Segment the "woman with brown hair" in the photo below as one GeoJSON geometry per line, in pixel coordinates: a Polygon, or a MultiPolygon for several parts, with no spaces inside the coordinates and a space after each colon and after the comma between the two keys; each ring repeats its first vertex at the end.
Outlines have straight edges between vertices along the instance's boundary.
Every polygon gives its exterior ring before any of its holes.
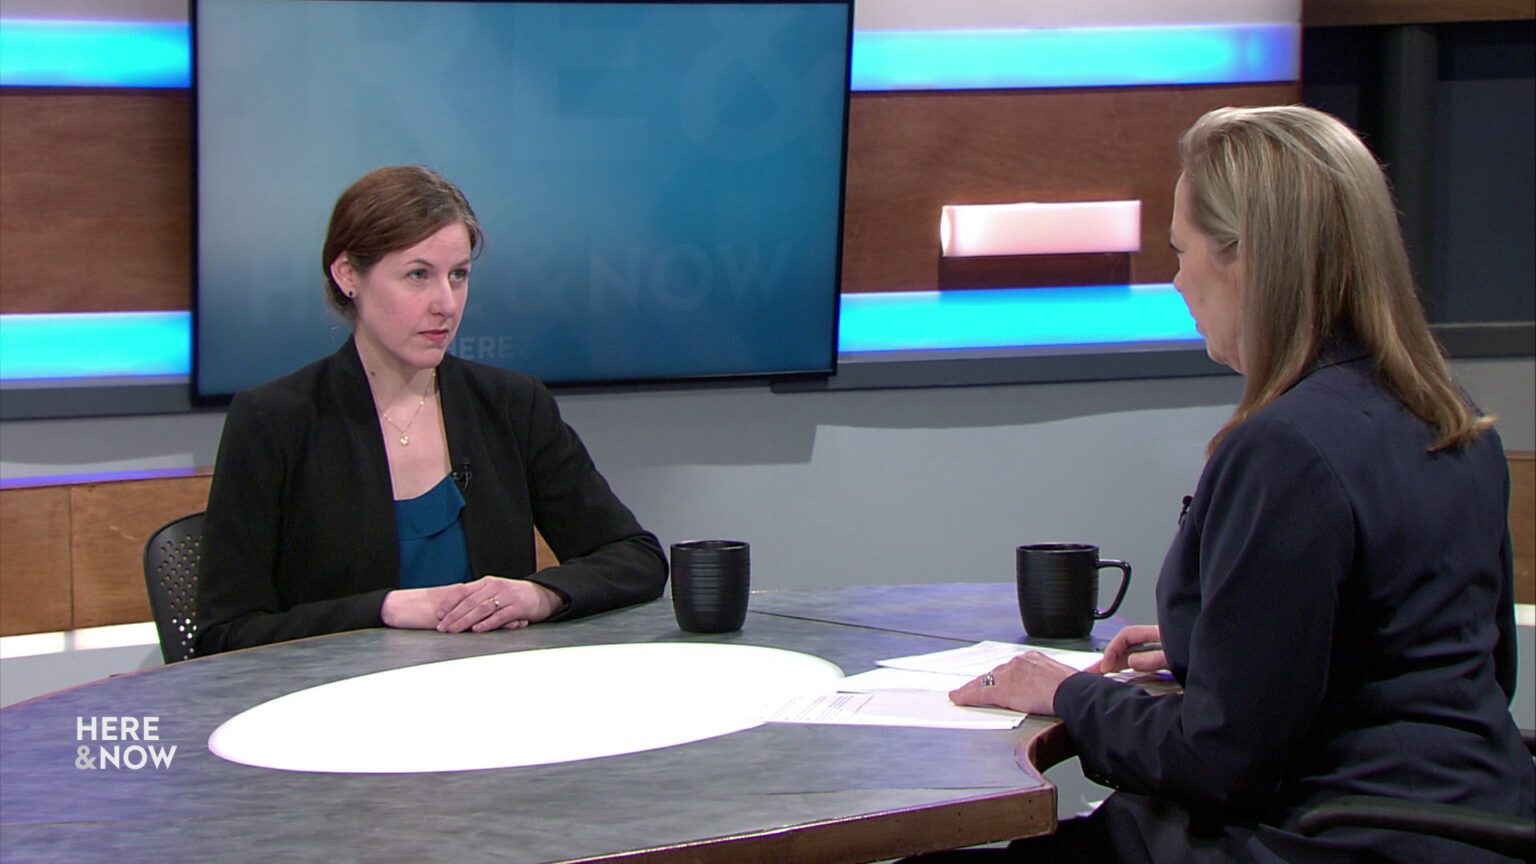
{"type": "Polygon", "coordinates": [[[1356,135],[1337,119],[1303,106],[1213,110],[1184,134],[1170,237],[1181,267],[1175,281],[1206,339],[1209,355],[1245,376],[1245,392],[1233,416],[1210,442],[1206,464],[1157,579],[1158,626],[1129,626],[1111,642],[1097,668],[1081,673],[1032,652],[953,692],[954,702],[1060,715],[1088,777],[1118,790],[1089,818],[1064,822],[1058,835],[992,854],[1032,861],[1492,861],[1498,856],[1454,841],[1384,830],[1336,828],[1309,839],[1297,833],[1299,815],[1337,796],[1360,794],[1459,804],[1528,818],[1536,801],[1531,760],[1508,712],[1517,674],[1506,464],[1497,433],[1455,384],[1416,298],[1392,199],[1380,167],[1356,135]],[[1101,675],[1126,668],[1169,670],[1182,691],[1160,696],[1101,675]],[[1155,640],[1163,650],[1132,654],[1130,648],[1155,640]]]}
{"type": "Polygon", "coordinates": [[[480,226],[463,193],[436,172],[418,166],[379,168],[356,181],[335,203],[322,255],[328,302],[352,327],[352,335],[337,352],[285,377],[236,395],[227,415],[209,499],[198,589],[198,655],[343,630],[378,626],[480,632],[588,614],[659,597],[667,574],[660,544],[613,494],[542,384],[531,377],[454,358],[448,353],[465,309],[472,263],[484,242],[480,226]],[[561,563],[535,574],[535,528],[544,536],[561,563]]]}

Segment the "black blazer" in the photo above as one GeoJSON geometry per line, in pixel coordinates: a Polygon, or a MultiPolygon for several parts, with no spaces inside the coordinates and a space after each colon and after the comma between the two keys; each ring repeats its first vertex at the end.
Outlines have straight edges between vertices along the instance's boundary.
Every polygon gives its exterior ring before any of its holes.
{"type": "MultiPolygon", "coordinates": [[[[334,354],[287,376],[236,395],[227,415],[210,491],[197,596],[199,654],[351,629],[380,626],[383,596],[399,584],[398,542],[391,479],[374,403],[352,339],[334,354]]],[[[564,594],[570,602],[558,617],[576,617],[656,598],[666,582],[666,561],[657,538],[645,531],[600,476],[575,432],[561,420],[554,398],[535,378],[447,356],[437,370],[451,465],[467,502],[462,515],[472,573],[530,579],[535,567],[533,528],[537,526],[562,564],[539,573],[535,580],[564,594]]]]}
{"type": "Polygon", "coordinates": [[[1318,367],[1281,397],[1233,430],[1214,451],[1183,516],[1156,585],[1161,638],[1183,694],[1159,696],[1098,676],[1079,674],[1064,682],[1054,699],[1089,777],[1127,792],[1110,797],[1099,823],[1113,826],[1127,860],[1359,860],[1366,849],[1392,860],[1484,860],[1469,846],[1393,832],[1339,829],[1309,841],[1294,832],[1299,813],[1340,794],[1374,794],[1465,804],[1528,817],[1533,806],[1533,767],[1508,711],[1517,673],[1506,464],[1498,436],[1490,430],[1464,450],[1429,452],[1434,432],[1378,383],[1369,359],[1354,353],[1318,367]]]}

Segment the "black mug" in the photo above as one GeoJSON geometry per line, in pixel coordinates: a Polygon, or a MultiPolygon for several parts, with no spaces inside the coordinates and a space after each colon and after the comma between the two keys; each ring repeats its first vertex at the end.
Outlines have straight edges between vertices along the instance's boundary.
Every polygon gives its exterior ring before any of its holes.
{"type": "Polygon", "coordinates": [[[696,540],[671,545],[671,578],[674,612],[679,627],[685,631],[701,633],[724,633],[741,629],[746,615],[750,582],[750,547],[746,542],[727,540],[696,540]]]}
{"type": "Polygon", "coordinates": [[[1016,550],[1016,574],[1020,611],[1028,637],[1048,639],[1080,639],[1088,637],[1095,620],[1109,617],[1117,610],[1127,591],[1132,568],[1126,562],[1099,558],[1099,547],[1088,544],[1053,543],[1020,546],[1016,550]],[[1099,570],[1106,567],[1119,568],[1123,574],[1120,586],[1113,601],[1107,609],[1097,609],[1099,589],[1099,570]]]}

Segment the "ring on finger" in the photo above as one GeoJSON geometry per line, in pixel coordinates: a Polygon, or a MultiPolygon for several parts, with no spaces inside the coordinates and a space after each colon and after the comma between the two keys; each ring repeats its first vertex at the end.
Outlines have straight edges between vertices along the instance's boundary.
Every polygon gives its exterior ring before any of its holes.
{"type": "Polygon", "coordinates": [[[994,676],[989,673],[981,677],[981,686],[986,687],[990,687],[995,686],[996,682],[994,676]]]}

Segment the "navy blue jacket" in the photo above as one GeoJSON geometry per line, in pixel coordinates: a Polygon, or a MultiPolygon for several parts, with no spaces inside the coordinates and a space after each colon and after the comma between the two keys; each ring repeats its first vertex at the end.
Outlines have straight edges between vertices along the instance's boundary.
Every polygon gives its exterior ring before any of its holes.
{"type": "MultiPolygon", "coordinates": [[[[384,595],[399,585],[399,550],[391,478],[375,406],[352,339],[335,353],[289,375],[237,395],[228,411],[209,497],[198,589],[198,654],[379,625],[384,595]]],[[[526,579],[535,571],[535,525],[562,563],[539,573],[536,581],[562,592],[570,601],[559,617],[586,615],[658,597],[666,581],[666,561],[657,538],[645,531],[600,476],[575,432],[562,421],[552,395],[532,377],[446,356],[437,369],[450,460],[466,501],[462,515],[472,573],[526,579]]]]}
{"type": "Polygon", "coordinates": [[[1164,562],[1157,586],[1160,634],[1181,693],[1154,697],[1133,686],[1083,673],[1066,680],[1054,699],[1089,777],[1124,792],[1110,797],[1104,817],[1125,860],[1364,860],[1473,862],[1486,859],[1470,846],[1393,832],[1338,828],[1310,841],[1293,833],[1300,812],[1344,794],[1373,794],[1468,805],[1530,817],[1533,806],[1533,767],[1508,711],[1517,675],[1506,463],[1498,437],[1490,430],[1465,449],[1430,452],[1434,432],[1379,384],[1368,358],[1352,352],[1316,367],[1295,387],[1231,431],[1210,457],[1164,562]]]}

